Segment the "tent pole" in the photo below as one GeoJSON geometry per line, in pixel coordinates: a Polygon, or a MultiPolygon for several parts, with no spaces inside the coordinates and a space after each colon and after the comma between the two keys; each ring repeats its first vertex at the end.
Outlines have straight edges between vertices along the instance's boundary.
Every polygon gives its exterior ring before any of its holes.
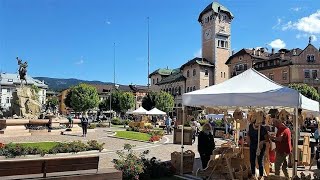
{"type": "Polygon", "coordinates": [[[184,112],[185,106],[182,106],[182,123],[181,138],[181,155],[180,170],[180,175],[183,175],[183,161],[184,145],[184,130],[185,114],[185,110],[184,112]]]}
{"type": "Polygon", "coordinates": [[[295,108],[294,111],[295,115],[294,118],[295,116],[294,123],[294,145],[293,149],[294,151],[293,153],[294,157],[294,161],[293,168],[292,177],[295,177],[297,175],[297,171],[298,159],[297,160],[298,154],[298,139],[299,141],[298,132],[298,108],[295,108]]]}

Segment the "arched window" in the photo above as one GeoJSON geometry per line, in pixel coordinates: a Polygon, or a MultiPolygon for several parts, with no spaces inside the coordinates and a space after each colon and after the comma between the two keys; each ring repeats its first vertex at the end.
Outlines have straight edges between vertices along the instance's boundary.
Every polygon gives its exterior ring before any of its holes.
{"type": "Polygon", "coordinates": [[[193,91],[197,90],[196,89],[195,85],[193,88],[193,91]]]}
{"type": "Polygon", "coordinates": [[[187,72],[187,77],[189,77],[189,69],[187,72]]]}
{"type": "Polygon", "coordinates": [[[152,84],[155,84],[155,80],[153,78],[152,80],[152,84]]]}
{"type": "Polygon", "coordinates": [[[177,95],[179,95],[178,88],[177,86],[175,89],[175,90],[174,94],[177,95]]]}
{"type": "Polygon", "coordinates": [[[221,79],[223,77],[223,73],[221,71],[221,79]]]}
{"type": "Polygon", "coordinates": [[[196,76],[196,69],[193,69],[193,76],[196,76]]]}
{"type": "Polygon", "coordinates": [[[187,87],[187,92],[189,92],[189,87],[187,87]]]}
{"type": "Polygon", "coordinates": [[[169,88],[168,93],[171,93],[171,88],[169,88]]]}
{"type": "Polygon", "coordinates": [[[180,96],[181,94],[181,86],[179,86],[178,93],[180,96]]]}
{"type": "Polygon", "coordinates": [[[158,84],[159,80],[157,77],[157,82],[158,84]]]}
{"type": "Polygon", "coordinates": [[[224,71],[224,77],[225,79],[225,75],[226,75],[224,71]]]}

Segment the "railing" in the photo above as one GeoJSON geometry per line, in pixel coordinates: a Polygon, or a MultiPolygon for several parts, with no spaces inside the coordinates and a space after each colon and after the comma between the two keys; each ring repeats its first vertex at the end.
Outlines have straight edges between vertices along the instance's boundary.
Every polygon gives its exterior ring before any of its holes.
{"type": "Polygon", "coordinates": [[[315,79],[312,78],[308,79],[304,79],[304,81],[302,82],[309,84],[319,85],[320,84],[320,80],[319,79],[315,79]]]}

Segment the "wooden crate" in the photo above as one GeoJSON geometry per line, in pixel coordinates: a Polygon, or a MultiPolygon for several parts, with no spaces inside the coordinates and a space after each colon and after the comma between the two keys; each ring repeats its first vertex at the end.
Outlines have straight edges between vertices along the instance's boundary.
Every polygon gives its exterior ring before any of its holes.
{"type": "MultiPolygon", "coordinates": [[[[192,173],[193,169],[194,160],[195,156],[195,153],[193,151],[189,150],[187,150],[183,155],[183,173],[192,173]]],[[[171,162],[173,166],[176,170],[177,175],[178,174],[180,173],[181,157],[181,152],[175,152],[171,153],[171,162]]]]}
{"type": "Polygon", "coordinates": [[[224,135],[225,131],[223,130],[216,130],[215,133],[215,137],[217,137],[222,138],[224,135]]]}

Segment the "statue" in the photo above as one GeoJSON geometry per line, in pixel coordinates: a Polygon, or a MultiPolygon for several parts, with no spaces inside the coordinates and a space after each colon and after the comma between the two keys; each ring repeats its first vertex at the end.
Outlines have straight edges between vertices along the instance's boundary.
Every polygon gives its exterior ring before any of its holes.
{"type": "Polygon", "coordinates": [[[26,83],[27,85],[27,79],[26,77],[28,64],[26,60],[23,64],[22,61],[22,60],[17,57],[16,59],[17,59],[19,67],[19,78],[21,82],[21,87],[23,84],[23,79],[26,83]]]}

